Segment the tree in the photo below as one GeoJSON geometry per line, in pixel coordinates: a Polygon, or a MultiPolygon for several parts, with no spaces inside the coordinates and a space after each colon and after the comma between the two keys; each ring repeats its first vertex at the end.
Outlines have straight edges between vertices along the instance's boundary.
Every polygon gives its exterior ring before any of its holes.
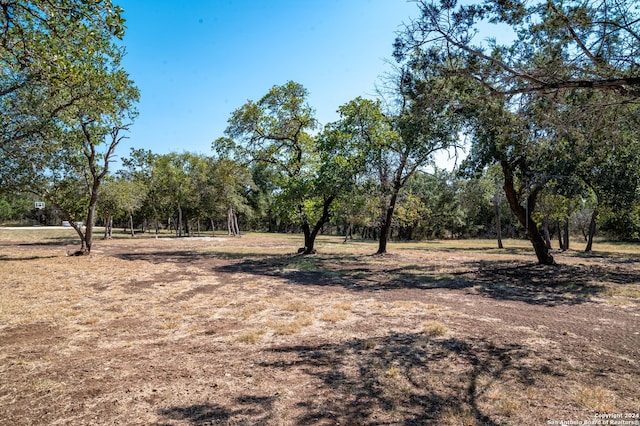
{"type": "MultiPolygon", "coordinates": [[[[330,207],[340,192],[348,189],[343,186],[349,182],[349,160],[344,156],[343,141],[339,132],[329,127],[326,132],[316,137],[310,133],[318,127],[311,108],[306,102],[308,93],[302,85],[291,81],[281,86],[275,86],[257,102],[250,101],[232,113],[224,137],[217,139],[212,146],[222,158],[234,158],[239,162],[249,162],[266,168],[274,179],[280,205],[286,206],[285,215],[299,224],[304,234],[304,248],[299,250],[305,254],[313,253],[317,234],[330,219],[330,207]]],[[[349,159],[357,159],[357,155],[348,154],[349,159]]]]}
{"type": "Polygon", "coordinates": [[[157,156],[154,160],[153,165],[153,172],[156,189],[163,195],[162,204],[170,206],[171,214],[177,213],[176,228],[176,236],[181,237],[188,234],[188,227],[185,221],[185,209],[189,209],[196,205],[197,201],[196,185],[194,185],[194,181],[200,174],[197,170],[202,160],[197,155],[190,153],[170,153],[157,156]]]}
{"type": "Polygon", "coordinates": [[[385,126],[389,129],[381,140],[372,146],[372,165],[377,171],[384,201],[379,243],[377,254],[386,254],[395,207],[400,192],[415,172],[428,165],[433,163],[433,155],[439,151],[457,147],[458,135],[458,121],[452,113],[448,92],[449,88],[447,82],[431,74],[429,70],[424,70],[414,73],[407,69],[400,69],[396,75],[392,77],[390,91],[392,101],[390,111],[386,114],[381,111],[370,108],[371,125],[376,127],[385,126]]]}
{"type": "Polygon", "coordinates": [[[102,215],[104,222],[104,234],[103,239],[112,239],[113,218],[120,209],[120,193],[116,179],[108,178],[103,183],[101,187],[100,198],[99,196],[97,207],[98,212],[102,215]]]}
{"type": "Polygon", "coordinates": [[[538,195],[551,179],[573,176],[584,157],[571,156],[572,134],[583,125],[587,116],[606,116],[615,120],[607,123],[606,129],[619,129],[624,116],[602,112],[632,107],[640,95],[640,69],[637,62],[640,45],[638,11],[633,1],[576,1],[562,2],[554,0],[529,4],[522,1],[505,2],[489,0],[482,5],[458,5],[454,2],[444,1],[440,4],[419,2],[421,14],[396,41],[395,57],[413,69],[427,69],[453,82],[457,90],[455,96],[462,114],[470,113],[472,131],[476,133],[474,145],[476,165],[498,162],[503,170],[506,196],[513,211],[529,235],[540,263],[549,264],[554,263],[534,222],[530,220],[538,195]],[[481,26],[492,24],[510,28],[515,40],[502,45],[491,39],[485,44],[474,42],[481,26]],[[561,123],[557,117],[571,118],[561,123]]]}
{"type": "Polygon", "coordinates": [[[510,95],[532,93],[542,94],[581,89],[612,92],[622,101],[640,98],[640,68],[637,60],[640,56],[640,11],[635,0],[540,1],[536,2],[488,0],[481,4],[458,4],[454,1],[443,0],[439,3],[419,0],[420,17],[407,26],[406,31],[395,40],[395,57],[401,60],[409,58],[413,65],[421,67],[437,64],[439,69],[450,75],[460,75],[481,83],[489,95],[510,95]],[[505,32],[505,28],[510,29],[515,40],[501,44],[493,38],[485,45],[473,42],[476,37],[493,37],[492,30],[505,32]],[[479,29],[490,27],[488,35],[479,29]]]}
{"type": "Polygon", "coordinates": [[[83,102],[94,99],[94,85],[88,84],[95,79],[95,65],[100,59],[108,61],[121,53],[111,42],[112,37],[122,38],[124,31],[123,10],[108,0],[98,0],[89,2],[78,0],[58,0],[54,2],[43,0],[2,2],[0,9],[0,53],[2,72],[0,76],[0,121],[0,150],[10,150],[12,146],[38,133],[79,106],[83,102]]]}
{"type": "Polygon", "coordinates": [[[512,211],[524,229],[533,246],[539,264],[554,265],[555,261],[544,238],[543,233],[534,219],[539,196],[553,176],[553,171],[549,167],[558,157],[558,145],[537,131],[535,124],[526,111],[513,112],[497,102],[480,109],[474,109],[469,130],[473,136],[473,145],[469,156],[462,165],[466,168],[478,170],[495,163],[499,164],[503,175],[503,187],[506,199],[512,211]]]}
{"type": "Polygon", "coordinates": [[[146,196],[146,191],[144,185],[138,181],[121,178],[118,181],[118,191],[121,197],[120,203],[120,208],[126,212],[128,219],[131,236],[134,237],[135,233],[133,219],[134,212],[141,208],[146,196]]]}
{"type": "Polygon", "coordinates": [[[160,212],[165,206],[162,202],[165,198],[162,187],[160,187],[160,183],[163,177],[154,166],[159,157],[150,150],[138,149],[132,148],[129,157],[123,158],[122,163],[125,168],[118,172],[127,179],[137,183],[146,194],[146,198],[141,207],[147,219],[151,215],[154,221],[155,237],[158,238],[159,232],[159,218],[160,212]]]}
{"type": "Polygon", "coordinates": [[[203,206],[209,213],[212,229],[215,215],[221,216],[222,214],[226,214],[228,235],[233,236],[240,236],[237,213],[241,213],[249,215],[252,209],[248,204],[247,198],[248,192],[255,186],[251,178],[250,170],[239,163],[226,159],[210,159],[208,169],[208,178],[203,200],[203,206]]]}
{"type": "Polygon", "coordinates": [[[136,113],[133,106],[140,95],[121,65],[123,50],[112,42],[113,37],[121,37],[124,29],[120,8],[113,8],[110,2],[80,2],[68,0],[55,3],[43,2],[3,4],[2,9],[3,26],[2,45],[4,50],[1,98],[3,127],[0,149],[0,181],[15,191],[31,192],[39,195],[59,209],[81,238],[81,253],[90,254],[93,238],[93,227],[99,188],[108,171],[110,159],[136,113]],[[84,231],[78,223],[84,220],[84,231]]]}
{"type": "MultiPolygon", "coordinates": [[[[640,111],[637,105],[613,105],[607,108],[581,116],[580,124],[565,128],[563,135],[566,139],[575,165],[574,173],[595,197],[596,203],[591,216],[585,253],[592,250],[598,216],[601,209],[609,209],[630,212],[637,201],[637,196],[640,185],[640,139],[638,135],[639,126],[637,115],[640,111]]],[[[571,120],[564,114],[558,114],[557,120],[564,118],[571,120]]]]}

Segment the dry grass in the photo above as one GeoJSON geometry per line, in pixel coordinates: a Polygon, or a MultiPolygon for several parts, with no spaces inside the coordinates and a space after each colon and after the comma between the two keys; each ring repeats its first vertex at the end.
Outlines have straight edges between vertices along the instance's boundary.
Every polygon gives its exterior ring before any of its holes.
{"type": "Polygon", "coordinates": [[[255,330],[248,330],[241,333],[236,337],[236,340],[241,343],[250,344],[255,344],[261,341],[266,332],[267,331],[260,329],[255,330]]]}
{"type": "Polygon", "coordinates": [[[302,314],[297,316],[292,320],[275,320],[269,321],[265,324],[272,329],[275,335],[291,335],[299,333],[304,327],[307,327],[313,324],[313,319],[310,315],[306,314],[302,314]]]}
{"type": "Polygon", "coordinates": [[[511,395],[502,388],[495,388],[486,394],[494,410],[499,416],[511,417],[522,411],[522,403],[517,396],[511,395]]]}
{"type": "Polygon", "coordinates": [[[283,308],[285,311],[300,312],[311,312],[315,311],[315,307],[306,302],[302,300],[295,300],[287,303],[283,308]]]}
{"type": "Polygon", "coordinates": [[[574,400],[583,407],[589,410],[601,413],[611,413],[615,412],[616,400],[615,394],[608,390],[598,386],[586,386],[580,385],[574,390],[573,397],[574,400]]]}
{"type": "Polygon", "coordinates": [[[183,239],[123,238],[97,243],[91,257],[66,257],[66,250],[75,244],[69,230],[17,234],[0,229],[0,390],[1,424],[245,424],[286,425],[314,422],[319,424],[356,423],[478,425],[489,419],[494,424],[543,424],[549,419],[574,417],[587,420],[592,414],[633,410],[639,404],[636,326],[638,284],[622,280],[638,272],[633,246],[622,253],[630,253],[630,260],[609,266],[600,258],[582,258],[571,252],[562,260],[604,268],[602,275],[585,278],[584,283],[606,282],[606,290],[587,302],[523,300],[516,283],[495,286],[490,276],[471,274],[478,262],[502,262],[503,267],[529,265],[532,256],[527,242],[507,241],[505,250],[494,249],[494,241],[392,243],[390,256],[371,257],[376,243],[355,241],[342,244],[342,238],[320,236],[317,256],[301,259],[294,254],[302,239],[296,235],[249,235],[234,239],[183,239]],[[608,389],[591,385],[594,373],[605,371],[608,389]],[[614,341],[633,351],[630,355],[618,354],[614,341]],[[36,245],[43,239],[53,245],[36,245]]]}
{"type": "Polygon", "coordinates": [[[607,295],[611,297],[618,296],[633,299],[640,299],[640,284],[628,284],[623,287],[615,285],[609,285],[607,288],[607,295]]]}
{"type": "Polygon", "coordinates": [[[476,418],[473,414],[471,410],[463,407],[446,407],[443,411],[439,424],[450,426],[477,426],[478,424],[476,418]]]}
{"type": "Polygon", "coordinates": [[[435,321],[426,321],[423,325],[423,332],[432,337],[437,337],[445,335],[447,332],[447,328],[441,322],[435,321]]]}
{"type": "Polygon", "coordinates": [[[326,311],[320,314],[319,319],[326,322],[335,323],[345,320],[349,317],[349,313],[339,309],[331,309],[333,310],[326,311]]]}

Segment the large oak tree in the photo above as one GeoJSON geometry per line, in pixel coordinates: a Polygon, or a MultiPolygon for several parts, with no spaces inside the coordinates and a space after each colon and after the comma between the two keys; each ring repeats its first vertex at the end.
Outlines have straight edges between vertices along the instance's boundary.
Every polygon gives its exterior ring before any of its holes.
{"type": "MultiPolygon", "coordinates": [[[[569,178],[579,172],[585,178],[609,167],[605,158],[588,158],[575,154],[576,134],[581,134],[591,141],[592,147],[612,140],[600,132],[585,135],[585,123],[593,116],[608,118],[602,125],[611,135],[630,129],[628,115],[635,116],[640,95],[640,13],[636,2],[629,0],[616,1],[604,0],[570,1],[549,0],[532,2],[488,0],[481,4],[461,5],[449,0],[440,2],[417,1],[421,13],[396,40],[395,57],[414,70],[428,70],[454,82],[457,88],[455,95],[461,112],[469,121],[469,130],[475,134],[472,158],[477,168],[492,163],[499,163],[503,171],[506,197],[513,211],[529,235],[540,263],[554,264],[553,258],[544,247],[540,233],[531,217],[538,195],[549,181],[569,178]],[[490,38],[499,32],[507,36],[506,42],[490,38]]],[[[633,126],[637,135],[638,123],[636,119],[633,126]]]]}

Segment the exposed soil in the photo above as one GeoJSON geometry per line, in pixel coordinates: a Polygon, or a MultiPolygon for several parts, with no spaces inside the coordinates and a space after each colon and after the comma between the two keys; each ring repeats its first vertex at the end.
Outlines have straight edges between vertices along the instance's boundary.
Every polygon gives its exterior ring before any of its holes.
{"type": "Polygon", "coordinates": [[[556,256],[560,267],[537,266],[527,250],[477,250],[391,245],[391,255],[371,256],[372,244],[340,244],[338,239],[321,239],[319,255],[296,255],[296,238],[258,235],[239,238],[123,239],[97,242],[91,256],[66,257],[66,241],[25,242],[3,236],[0,240],[0,424],[5,425],[359,425],[503,425],[542,425],[552,421],[597,421],[600,415],[619,414],[640,425],[640,329],[640,261],[637,256],[614,254],[585,257],[576,252],[556,256]]]}

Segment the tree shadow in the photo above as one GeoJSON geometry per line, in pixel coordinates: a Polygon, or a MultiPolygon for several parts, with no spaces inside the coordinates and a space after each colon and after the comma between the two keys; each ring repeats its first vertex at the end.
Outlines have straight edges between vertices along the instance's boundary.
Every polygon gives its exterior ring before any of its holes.
{"type": "MultiPolygon", "coordinates": [[[[158,414],[170,420],[181,421],[186,421],[193,425],[236,424],[266,425],[272,417],[273,407],[273,403],[276,398],[275,396],[266,397],[250,395],[244,395],[235,399],[233,403],[233,408],[229,408],[213,403],[207,403],[184,406],[171,407],[159,410],[158,414]]],[[[156,423],[155,426],[169,426],[173,423],[156,423]]]]}
{"type": "Polygon", "coordinates": [[[204,253],[199,251],[177,250],[169,250],[159,251],[147,251],[139,252],[117,253],[114,256],[123,260],[134,261],[146,261],[155,264],[168,263],[191,263],[203,260],[212,259],[221,259],[228,260],[261,258],[265,257],[264,253],[254,252],[233,253],[229,252],[204,253]]]}
{"type": "Polygon", "coordinates": [[[36,256],[14,257],[12,257],[4,255],[0,255],[0,262],[5,261],[28,261],[46,259],[56,258],[61,257],[58,255],[36,256]]]}
{"type": "Polygon", "coordinates": [[[552,306],[564,304],[572,305],[587,302],[593,297],[606,292],[607,288],[601,282],[605,280],[619,284],[631,284],[640,281],[640,273],[632,273],[572,265],[560,265],[551,267],[537,264],[528,264],[514,265],[508,262],[482,261],[469,263],[473,271],[473,279],[480,293],[493,298],[552,306]]]}
{"type": "MultiPolygon", "coordinates": [[[[485,339],[432,338],[423,333],[393,333],[386,336],[327,344],[286,346],[268,349],[267,360],[256,364],[256,368],[281,371],[294,378],[304,391],[292,395],[287,416],[297,425],[341,424],[346,425],[373,425],[476,424],[490,426],[501,424],[511,413],[500,411],[505,401],[513,404],[512,391],[521,392],[549,375],[562,375],[553,370],[546,360],[532,362],[532,353],[523,346],[512,344],[497,345],[485,339]],[[510,389],[504,390],[505,382],[510,389]]],[[[273,403],[278,395],[271,398],[244,396],[235,400],[227,407],[211,403],[162,409],[158,414],[170,420],[186,420],[191,424],[264,424],[275,419],[273,403]]]]}
{"type": "Polygon", "coordinates": [[[572,305],[583,303],[608,290],[602,281],[618,284],[634,284],[640,282],[640,272],[571,265],[548,266],[535,264],[525,264],[507,261],[468,261],[453,265],[450,272],[442,272],[442,265],[423,265],[415,264],[392,267],[391,259],[387,264],[376,262],[373,256],[275,256],[248,260],[213,268],[219,273],[247,273],[262,276],[276,277],[298,285],[330,286],[343,287],[352,291],[372,292],[402,289],[432,290],[436,289],[465,290],[500,300],[516,301],[545,306],[572,305]]]}
{"type": "MultiPolygon", "coordinates": [[[[521,255],[532,255],[532,249],[529,247],[506,247],[502,248],[494,247],[447,247],[438,246],[432,247],[417,248],[413,247],[406,249],[398,246],[398,250],[411,250],[427,252],[431,251],[438,252],[446,252],[459,253],[464,252],[475,253],[498,254],[521,255]]],[[[429,242],[430,246],[434,242],[429,242]]]]}
{"type": "Polygon", "coordinates": [[[482,406],[481,401],[489,385],[513,373],[525,387],[535,383],[535,376],[541,372],[520,362],[529,352],[519,345],[497,346],[483,339],[462,340],[455,338],[433,340],[424,334],[408,333],[395,333],[387,336],[370,339],[356,339],[343,343],[314,346],[290,346],[271,350],[289,360],[293,354],[295,361],[263,363],[263,367],[280,369],[305,374],[321,384],[312,395],[298,405],[304,409],[304,414],[297,420],[296,424],[317,424],[327,420],[340,424],[392,424],[412,425],[435,424],[467,424],[471,418],[478,424],[492,426],[500,424],[482,406]]]}
{"type": "Polygon", "coordinates": [[[241,273],[283,279],[294,285],[340,287],[357,292],[373,292],[404,289],[426,290],[445,289],[471,292],[499,300],[515,301],[544,306],[573,305],[587,302],[594,297],[607,292],[606,283],[621,285],[636,284],[640,281],[640,272],[635,268],[608,266],[561,265],[551,266],[502,260],[468,260],[451,265],[450,272],[440,264],[397,264],[391,254],[388,258],[371,255],[321,255],[303,256],[295,254],[270,256],[259,252],[207,252],[184,250],[167,250],[163,251],[115,253],[116,258],[133,261],[141,260],[156,264],[169,262],[182,264],[186,263],[223,274],[241,273]],[[216,266],[214,260],[225,260],[225,264],[216,266]]]}
{"type": "Polygon", "coordinates": [[[70,237],[66,236],[60,237],[50,237],[45,240],[41,241],[25,242],[12,242],[1,244],[4,246],[27,247],[56,247],[70,245],[80,245],[80,239],[76,236],[70,237]]]}
{"type": "Polygon", "coordinates": [[[631,264],[640,262],[640,254],[634,253],[626,253],[622,254],[618,252],[595,250],[591,252],[578,251],[580,252],[574,252],[574,256],[583,259],[600,259],[605,260],[611,263],[618,264],[631,264]]]}

